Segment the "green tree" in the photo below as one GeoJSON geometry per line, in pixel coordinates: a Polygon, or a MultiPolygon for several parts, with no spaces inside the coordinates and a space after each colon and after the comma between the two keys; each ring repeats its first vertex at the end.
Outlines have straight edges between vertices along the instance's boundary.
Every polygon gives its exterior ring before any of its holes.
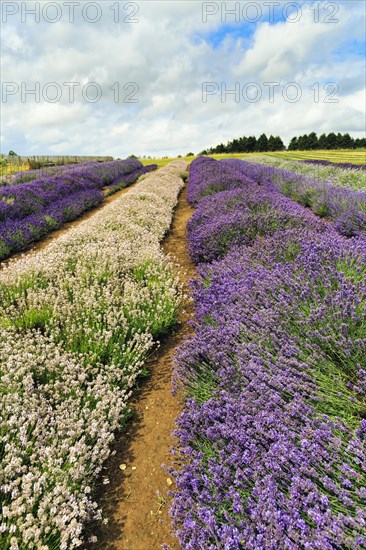
{"type": "Polygon", "coordinates": [[[309,148],[309,141],[307,133],[302,136],[299,136],[298,141],[298,149],[301,150],[308,150],[309,148]]]}
{"type": "Polygon", "coordinates": [[[319,137],[318,142],[319,149],[327,149],[327,137],[325,133],[324,133],[319,137]]]}
{"type": "Polygon", "coordinates": [[[366,138],[358,138],[356,139],[355,140],[355,147],[358,148],[362,148],[366,147],[366,138]]]}
{"type": "Polygon", "coordinates": [[[350,135],[349,133],[345,133],[343,137],[343,147],[347,149],[351,149],[354,148],[355,145],[354,140],[350,135]]]}
{"type": "Polygon", "coordinates": [[[271,134],[268,140],[268,151],[272,151],[270,152],[276,151],[276,138],[272,135],[271,134]]]}
{"type": "Polygon", "coordinates": [[[318,149],[318,138],[316,133],[315,132],[311,132],[308,137],[308,148],[309,150],[313,150],[318,149]]]}
{"type": "Polygon", "coordinates": [[[327,147],[325,147],[329,150],[333,150],[337,148],[337,138],[336,134],[332,132],[333,133],[329,133],[327,137],[327,147]]]}
{"type": "Polygon", "coordinates": [[[239,149],[239,141],[238,139],[234,139],[232,142],[228,142],[230,143],[231,150],[227,152],[231,152],[236,153],[240,152],[239,149]]]}
{"type": "Polygon", "coordinates": [[[289,150],[298,150],[298,138],[296,136],[291,139],[291,140],[288,147],[289,150]]]}
{"type": "Polygon", "coordinates": [[[342,149],[343,147],[343,136],[342,134],[338,132],[336,138],[336,148],[338,149],[342,149]]]}
{"type": "Polygon", "coordinates": [[[257,140],[255,136],[249,136],[247,142],[247,152],[256,152],[257,140]]]}
{"type": "Polygon", "coordinates": [[[247,137],[243,136],[238,139],[238,152],[241,153],[247,152],[247,137]]]}
{"type": "Polygon", "coordinates": [[[256,150],[260,152],[264,152],[268,151],[269,146],[269,142],[267,137],[264,133],[258,138],[256,146],[256,150]]]}
{"type": "Polygon", "coordinates": [[[274,139],[274,144],[276,152],[277,151],[281,151],[285,149],[285,146],[281,137],[280,136],[276,136],[274,139]]]}
{"type": "Polygon", "coordinates": [[[216,149],[215,153],[218,154],[222,154],[226,152],[226,146],[223,143],[219,144],[216,148],[216,149]]]}

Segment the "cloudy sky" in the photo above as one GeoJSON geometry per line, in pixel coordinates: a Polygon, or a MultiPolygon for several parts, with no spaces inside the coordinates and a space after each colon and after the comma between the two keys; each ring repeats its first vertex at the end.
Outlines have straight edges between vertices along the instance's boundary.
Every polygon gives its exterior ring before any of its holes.
{"type": "Polygon", "coordinates": [[[348,132],[355,137],[363,136],[365,131],[365,4],[362,0],[314,1],[272,1],[212,2],[167,0],[159,1],[60,1],[20,2],[3,0],[1,4],[2,31],[1,60],[1,152],[6,153],[11,149],[22,155],[52,154],[109,155],[123,157],[129,154],[159,156],[198,152],[207,147],[243,135],[280,134],[287,143],[292,136],[307,132],[348,132]]]}

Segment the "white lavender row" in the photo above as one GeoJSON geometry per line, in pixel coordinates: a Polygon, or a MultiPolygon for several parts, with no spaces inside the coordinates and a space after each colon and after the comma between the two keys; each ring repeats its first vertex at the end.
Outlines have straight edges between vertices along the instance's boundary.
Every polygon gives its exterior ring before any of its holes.
{"type": "Polygon", "coordinates": [[[82,530],[86,522],[100,518],[101,514],[92,496],[104,462],[109,456],[113,433],[122,427],[127,415],[127,401],[132,387],[156,338],[174,322],[181,298],[179,284],[159,244],[170,225],[178,194],[184,182],[178,175],[185,171],[187,164],[178,161],[149,176],[128,192],[40,252],[12,263],[0,272],[0,408],[0,504],[2,508],[0,527],[0,548],[5,549],[66,549],[79,547],[86,541],[82,530]]]}

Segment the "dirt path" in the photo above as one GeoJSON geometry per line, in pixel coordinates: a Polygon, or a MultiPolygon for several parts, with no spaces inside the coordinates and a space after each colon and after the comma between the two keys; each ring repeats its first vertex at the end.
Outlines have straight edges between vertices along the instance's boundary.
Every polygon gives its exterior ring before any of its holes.
{"type": "Polygon", "coordinates": [[[44,249],[49,244],[56,239],[68,232],[72,228],[77,226],[94,215],[97,212],[133,188],[137,182],[109,196],[105,197],[103,203],[82,214],[76,219],[74,221],[63,224],[61,228],[50,233],[24,251],[12,255],[8,258],[0,262],[0,270],[7,265],[25,256],[44,249]]]}
{"type": "MultiPolygon", "coordinates": [[[[187,321],[191,318],[193,309],[192,304],[186,304],[179,317],[179,324],[174,334],[165,338],[155,357],[149,362],[150,376],[142,382],[140,390],[136,391],[131,402],[135,412],[134,417],[127,428],[127,435],[123,434],[114,446],[116,454],[107,466],[106,472],[111,483],[104,489],[99,501],[109,522],[98,531],[98,543],[92,545],[93,550],[161,550],[161,544],[167,544],[173,549],[181,548],[171,533],[171,524],[168,512],[169,497],[167,493],[171,488],[168,483],[169,474],[162,468],[162,464],[172,464],[172,457],[169,450],[175,444],[171,433],[175,428],[175,419],[182,409],[178,398],[172,396],[171,385],[174,352],[189,332],[187,321]]],[[[194,276],[195,270],[189,258],[186,247],[186,224],[193,211],[186,202],[186,188],[181,195],[175,212],[171,231],[163,243],[163,248],[180,266],[184,283],[194,276]]]]}

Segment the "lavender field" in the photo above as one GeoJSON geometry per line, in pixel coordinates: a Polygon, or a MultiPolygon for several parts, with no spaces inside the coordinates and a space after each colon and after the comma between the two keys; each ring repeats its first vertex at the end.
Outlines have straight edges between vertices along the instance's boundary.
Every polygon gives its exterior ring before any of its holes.
{"type": "Polygon", "coordinates": [[[173,390],[181,395],[182,405],[175,434],[174,463],[167,470],[175,484],[169,492],[172,529],[182,549],[204,550],[289,549],[357,549],[365,547],[366,461],[366,193],[284,169],[241,160],[198,157],[187,170],[187,162],[178,159],[154,173],[157,165],[143,165],[136,159],[70,166],[45,172],[21,173],[1,189],[0,227],[3,258],[11,255],[105,199],[145,175],[125,195],[113,197],[113,201],[42,249],[10,262],[0,270],[0,418],[0,502],[1,508],[0,547],[8,550],[98,548],[95,527],[108,519],[97,495],[99,488],[111,482],[107,464],[116,452],[113,442],[128,430],[131,394],[160,338],[168,342],[182,309],[193,299],[192,333],[174,353],[173,390]],[[182,285],[185,280],[183,265],[166,255],[160,245],[182,208],[181,195],[186,180],[187,201],[192,207],[185,243],[195,271],[188,296],[182,285]]]}
{"type": "Polygon", "coordinates": [[[120,197],[93,216],[42,250],[10,264],[0,272],[0,282],[1,438],[0,501],[2,512],[0,531],[0,548],[76,548],[88,541],[83,530],[85,523],[99,520],[102,514],[94,500],[95,485],[107,482],[106,476],[101,476],[103,464],[110,455],[115,432],[122,430],[129,413],[128,400],[137,378],[143,370],[145,359],[156,344],[156,339],[167,331],[175,319],[181,300],[181,288],[172,266],[161,250],[159,244],[170,225],[173,210],[184,181],[178,176],[186,170],[185,162],[176,162],[138,183],[126,196],[120,197]]]}
{"type": "Polygon", "coordinates": [[[136,159],[129,159],[121,161],[83,163],[75,165],[58,166],[53,168],[28,171],[15,174],[10,184],[0,187],[0,260],[24,249],[52,231],[61,227],[64,223],[72,221],[85,212],[102,203],[105,195],[109,195],[132,184],[142,175],[156,169],[156,165],[143,166],[141,162],[136,159]]]}
{"type": "Polygon", "coordinates": [[[0,0],[1,105],[0,128],[0,550],[366,550],[366,159],[365,0],[122,0],[68,1],[0,0]]]}
{"type": "Polygon", "coordinates": [[[194,335],[178,351],[174,384],[185,394],[185,407],[178,421],[179,457],[183,466],[172,470],[178,488],[171,511],[177,535],[183,549],[243,549],[365,548],[366,426],[365,414],[366,370],[366,280],[365,195],[321,184],[285,171],[269,170],[259,165],[233,160],[218,161],[202,157],[191,164],[188,197],[195,211],[188,225],[188,244],[192,259],[197,267],[197,279],[191,284],[195,307],[194,335]],[[305,192],[314,198],[310,208],[305,208],[301,199],[305,192]],[[326,209],[327,220],[315,204],[326,209]]]}
{"type": "Polygon", "coordinates": [[[366,164],[355,165],[351,163],[333,162],[325,160],[318,160],[306,159],[302,161],[297,161],[285,158],[265,157],[257,157],[254,162],[293,172],[299,175],[323,182],[327,182],[333,185],[360,191],[366,191],[366,164]]]}

